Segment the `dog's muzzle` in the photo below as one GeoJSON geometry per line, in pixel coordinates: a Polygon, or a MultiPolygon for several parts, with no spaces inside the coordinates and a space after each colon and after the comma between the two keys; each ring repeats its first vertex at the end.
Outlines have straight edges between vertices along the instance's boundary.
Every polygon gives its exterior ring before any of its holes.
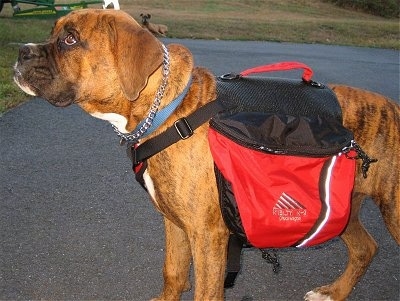
{"type": "Polygon", "coordinates": [[[52,104],[56,106],[63,107],[67,106],[73,103],[76,98],[76,95],[73,83],[64,81],[55,64],[52,54],[54,50],[50,44],[34,44],[30,43],[22,46],[19,50],[18,60],[14,66],[14,80],[19,87],[26,93],[32,96],[37,96],[45,99],[52,104]]]}
{"type": "Polygon", "coordinates": [[[26,93],[30,95],[35,96],[38,94],[34,91],[29,83],[25,81],[23,72],[25,71],[24,64],[25,62],[33,57],[33,53],[32,49],[34,46],[34,44],[28,44],[24,45],[20,48],[19,53],[18,59],[15,65],[14,66],[14,80],[17,85],[26,93]]]}

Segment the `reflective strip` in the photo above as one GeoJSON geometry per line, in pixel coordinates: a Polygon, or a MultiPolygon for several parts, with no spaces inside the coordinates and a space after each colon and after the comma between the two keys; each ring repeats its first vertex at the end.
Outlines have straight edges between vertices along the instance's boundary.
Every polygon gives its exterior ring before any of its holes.
{"type": "Polygon", "coordinates": [[[332,175],[332,171],[336,161],[337,157],[337,155],[331,158],[331,161],[327,170],[327,175],[325,181],[324,187],[325,191],[325,199],[322,201],[325,203],[327,210],[326,210],[324,218],[316,229],[314,233],[313,233],[306,239],[298,245],[295,247],[302,247],[308,243],[311,240],[321,231],[329,219],[330,214],[331,210],[330,203],[330,184],[332,175]]]}

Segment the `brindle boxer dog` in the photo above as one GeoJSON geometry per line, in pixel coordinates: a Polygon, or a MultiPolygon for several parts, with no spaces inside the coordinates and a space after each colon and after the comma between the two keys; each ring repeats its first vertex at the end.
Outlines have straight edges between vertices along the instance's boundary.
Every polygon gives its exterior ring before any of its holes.
{"type": "MultiPolygon", "coordinates": [[[[93,116],[107,120],[113,124],[123,133],[129,133],[145,118],[159,88],[166,76],[163,71],[165,65],[163,45],[128,15],[120,11],[104,10],[78,10],[57,21],[48,42],[41,44],[28,44],[21,47],[18,60],[15,66],[15,81],[26,93],[47,99],[53,105],[62,107],[76,104],[93,116]]],[[[181,293],[189,288],[189,266],[193,259],[195,275],[195,300],[224,300],[224,277],[229,233],[221,217],[211,155],[208,148],[207,123],[197,129],[193,137],[176,143],[150,158],[144,178],[153,203],[165,218],[166,246],[163,292],[156,300],[175,300],[180,298],[181,293]]],[[[398,105],[383,96],[351,87],[332,85],[342,107],[345,126],[354,132],[356,140],[371,157],[380,160],[371,166],[366,180],[358,171],[353,194],[351,217],[347,227],[341,237],[348,247],[349,261],[343,274],[331,284],[314,289],[306,294],[305,300],[343,300],[349,295],[353,287],[365,272],[377,250],[377,244],[359,221],[359,212],[362,202],[366,197],[371,196],[380,209],[387,227],[396,241],[400,244],[399,176],[400,122],[398,105]]],[[[216,87],[214,76],[204,68],[194,67],[191,53],[182,45],[168,45],[170,59],[168,83],[164,92],[160,109],[177,97],[185,88],[191,78],[191,86],[182,103],[174,112],[150,137],[161,133],[178,119],[187,115],[216,97],[216,87]]]]}

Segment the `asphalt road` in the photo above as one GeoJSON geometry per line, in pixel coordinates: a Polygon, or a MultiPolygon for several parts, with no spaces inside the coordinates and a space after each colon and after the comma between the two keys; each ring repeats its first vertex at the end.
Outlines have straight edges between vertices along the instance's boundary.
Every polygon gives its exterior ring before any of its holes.
{"type": "MultiPolygon", "coordinates": [[[[118,145],[118,140],[108,123],[90,117],[75,106],[63,109],[53,107],[40,99],[34,99],[0,117],[0,300],[146,300],[154,296],[161,290],[164,249],[162,218],[153,208],[146,195],[134,180],[124,148],[118,145]]],[[[399,100],[399,51],[361,48],[278,43],[182,40],[165,39],[166,43],[179,42],[188,46],[194,54],[197,65],[207,66],[216,74],[235,72],[257,65],[289,60],[301,61],[313,67],[316,81],[343,83],[369,89],[399,100]]],[[[226,291],[226,300],[301,300],[305,292],[331,281],[342,272],[348,256],[341,240],[337,239],[319,247],[300,250],[282,250],[278,254],[283,270],[276,276],[257,250],[245,250],[243,258],[243,268],[234,288],[226,291]]],[[[349,300],[400,300],[400,265],[399,248],[388,233],[376,206],[369,200],[362,208],[362,221],[380,245],[379,253],[360,282],[354,289],[349,300]]],[[[299,77],[301,72],[295,71],[284,75],[299,77]]],[[[193,292],[183,294],[183,300],[191,299],[193,292]]]]}

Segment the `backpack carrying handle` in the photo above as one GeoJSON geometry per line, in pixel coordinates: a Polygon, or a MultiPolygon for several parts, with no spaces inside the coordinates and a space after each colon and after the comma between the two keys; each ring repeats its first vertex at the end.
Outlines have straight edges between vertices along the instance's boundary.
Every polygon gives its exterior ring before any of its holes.
{"type": "Polygon", "coordinates": [[[241,76],[245,76],[256,73],[272,72],[277,71],[283,71],[295,69],[303,69],[303,73],[302,77],[303,81],[308,82],[310,82],[312,77],[313,73],[312,69],[310,67],[303,63],[292,61],[294,62],[283,62],[267,65],[260,66],[252,68],[245,70],[240,73],[241,76]]]}

